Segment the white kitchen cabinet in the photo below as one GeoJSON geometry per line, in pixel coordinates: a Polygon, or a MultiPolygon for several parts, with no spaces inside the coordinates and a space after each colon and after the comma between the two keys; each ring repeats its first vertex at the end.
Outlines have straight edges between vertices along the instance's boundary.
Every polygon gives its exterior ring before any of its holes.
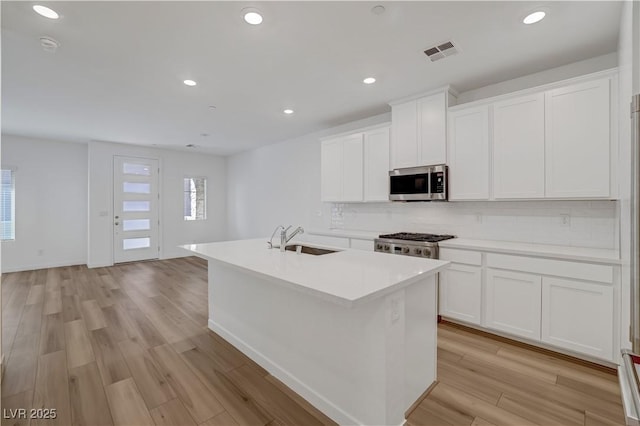
{"type": "Polygon", "coordinates": [[[485,297],[485,327],[540,341],[541,311],[541,277],[537,275],[498,270],[489,268],[487,274],[485,297]]]}
{"type": "Polygon", "coordinates": [[[342,187],[343,189],[341,201],[345,202],[354,201],[363,201],[363,182],[364,178],[363,173],[364,168],[363,161],[363,135],[359,132],[358,134],[350,135],[342,139],[343,147],[343,178],[342,187]]]}
{"type": "Polygon", "coordinates": [[[573,85],[548,91],[545,95],[546,179],[546,196],[554,198],[576,198],[609,197],[611,188],[610,175],[611,159],[610,150],[611,144],[610,79],[607,78],[573,85]]]}
{"type": "Polygon", "coordinates": [[[612,285],[590,283],[561,278],[543,277],[542,282],[542,341],[556,346],[605,359],[613,360],[614,328],[613,319],[614,293],[612,285]]]}
{"type": "Polygon", "coordinates": [[[418,150],[417,120],[418,115],[416,101],[409,102],[392,106],[392,124],[391,163],[391,169],[413,167],[419,165],[418,150]]]}
{"type": "Polygon", "coordinates": [[[448,148],[449,168],[450,200],[489,200],[489,147],[488,106],[483,106],[457,110],[449,113],[449,144],[448,148]]]}
{"type": "Polygon", "coordinates": [[[450,94],[445,90],[440,92],[414,100],[392,105],[392,117],[391,168],[393,169],[446,163],[446,147],[447,133],[446,128],[447,124],[446,120],[448,101],[450,94]]]}
{"type": "Polygon", "coordinates": [[[389,174],[388,176],[390,153],[390,130],[388,126],[378,129],[364,132],[364,201],[389,201],[389,174]]]}
{"type": "Polygon", "coordinates": [[[329,140],[323,141],[321,145],[321,197],[322,201],[341,201],[342,197],[343,167],[343,145],[340,139],[329,140]]]}
{"type": "Polygon", "coordinates": [[[481,321],[482,291],[482,268],[478,266],[463,265],[452,263],[449,268],[440,274],[439,292],[440,314],[446,317],[456,319],[470,323],[480,325],[481,321]]]}
{"type": "Polygon", "coordinates": [[[339,138],[323,141],[321,145],[321,200],[327,202],[363,201],[363,138],[362,133],[358,133],[339,138]]]}
{"type": "Polygon", "coordinates": [[[544,93],[540,93],[516,98],[493,104],[493,192],[495,199],[526,199],[541,198],[545,196],[545,124],[544,93]]]}

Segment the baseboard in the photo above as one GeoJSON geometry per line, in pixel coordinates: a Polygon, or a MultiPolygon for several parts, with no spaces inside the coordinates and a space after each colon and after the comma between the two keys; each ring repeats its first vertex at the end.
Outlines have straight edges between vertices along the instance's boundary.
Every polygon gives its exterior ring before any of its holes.
{"type": "Polygon", "coordinates": [[[53,262],[48,262],[40,264],[34,264],[15,266],[10,266],[2,265],[2,273],[8,273],[15,272],[28,271],[51,268],[73,266],[82,265],[86,265],[86,260],[82,259],[82,260],[61,261],[53,262]]]}
{"type": "Polygon", "coordinates": [[[208,324],[209,329],[216,333],[226,340],[266,370],[275,377],[326,415],[339,424],[364,424],[363,422],[356,419],[332,403],[324,397],[300,381],[291,373],[229,331],[224,327],[209,319],[208,324]]]}

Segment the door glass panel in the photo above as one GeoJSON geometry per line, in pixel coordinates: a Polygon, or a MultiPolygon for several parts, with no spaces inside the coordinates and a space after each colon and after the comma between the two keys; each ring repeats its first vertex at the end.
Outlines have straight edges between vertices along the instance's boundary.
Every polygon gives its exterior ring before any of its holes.
{"type": "Polygon", "coordinates": [[[123,201],[123,212],[146,212],[150,211],[150,201],[123,201]]]}
{"type": "Polygon", "coordinates": [[[150,219],[132,219],[130,220],[123,220],[123,231],[129,231],[150,230],[150,219]]]}
{"type": "Polygon", "coordinates": [[[123,182],[123,192],[128,193],[135,193],[150,194],[151,190],[151,183],[123,182]]]}
{"type": "Polygon", "coordinates": [[[123,239],[123,250],[137,249],[142,248],[149,248],[150,246],[150,238],[146,237],[145,238],[141,238],[123,239]]]}
{"type": "Polygon", "coordinates": [[[124,162],[123,165],[123,173],[126,174],[132,175],[151,176],[151,170],[150,166],[145,164],[128,163],[124,162]]]}

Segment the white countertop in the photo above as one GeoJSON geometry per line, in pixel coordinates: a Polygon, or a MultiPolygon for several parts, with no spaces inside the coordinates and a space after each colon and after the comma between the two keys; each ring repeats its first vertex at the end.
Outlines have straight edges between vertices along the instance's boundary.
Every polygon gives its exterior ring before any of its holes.
{"type": "Polygon", "coordinates": [[[613,264],[621,264],[620,255],[617,250],[579,247],[514,242],[483,240],[479,240],[460,238],[456,238],[437,243],[442,248],[462,249],[530,256],[559,258],[569,260],[593,262],[613,264]]]}
{"type": "MultiPolygon", "coordinates": [[[[340,249],[335,253],[323,255],[298,254],[292,251],[281,252],[277,249],[268,249],[266,239],[245,240],[185,245],[181,247],[203,258],[220,262],[242,271],[297,290],[306,292],[349,307],[393,292],[447,268],[450,262],[350,249],[340,249]]],[[[303,243],[310,246],[323,247],[316,245],[303,243]]]]}

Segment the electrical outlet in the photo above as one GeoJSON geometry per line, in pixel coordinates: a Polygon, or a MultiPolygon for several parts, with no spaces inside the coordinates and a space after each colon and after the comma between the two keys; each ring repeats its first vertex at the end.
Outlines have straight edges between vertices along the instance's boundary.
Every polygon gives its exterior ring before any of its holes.
{"type": "Polygon", "coordinates": [[[567,227],[571,225],[571,216],[568,214],[561,214],[560,217],[560,222],[561,226],[563,226],[567,227]]]}
{"type": "Polygon", "coordinates": [[[392,300],[391,301],[391,322],[394,323],[398,321],[400,317],[399,299],[394,299],[392,300]]]}
{"type": "Polygon", "coordinates": [[[482,223],[483,219],[483,217],[482,213],[476,213],[475,216],[476,223],[482,223]]]}

